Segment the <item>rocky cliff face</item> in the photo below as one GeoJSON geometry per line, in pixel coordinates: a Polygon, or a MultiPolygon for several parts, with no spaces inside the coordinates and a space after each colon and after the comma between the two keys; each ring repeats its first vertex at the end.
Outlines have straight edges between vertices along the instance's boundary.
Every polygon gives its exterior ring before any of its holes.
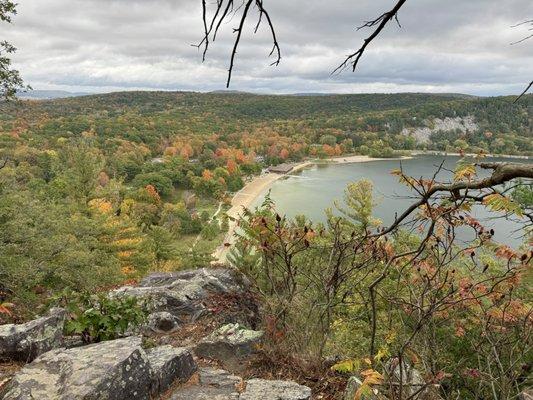
{"type": "Polygon", "coordinates": [[[453,118],[447,117],[443,119],[436,118],[431,121],[424,121],[425,126],[414,128],[404,128],[401,132],[402,135],[408,136],[412,136],[420,143],[425,143],[429,142],[430,137],[432,134],[440,131],[447,132],[458,130],[464,133],[477,130],[479,128],[473,116],[467,116],[465,117],[457,117],[453,118]]]}

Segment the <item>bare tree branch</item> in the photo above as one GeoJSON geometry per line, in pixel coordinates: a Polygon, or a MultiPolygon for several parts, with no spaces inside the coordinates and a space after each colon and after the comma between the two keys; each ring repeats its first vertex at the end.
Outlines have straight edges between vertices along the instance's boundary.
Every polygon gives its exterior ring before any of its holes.
{"type": "MultiPolygon", "coordinates": [[[[533,31],[533,20],[527,20],[511,26],[511,28],[515,28],[523,25],[530,24],[532,27],[529,28],[528,31],[533,31]]],[[[511,45],[517,44],[525,41],[533,37],[533,34],[528,34],[530,35],[527,35],[521,39],[511,43],[511,45]]]]}
{"type": "Polygon", "coordinates": [[[374,20],[368,22],[357,28],[358,30],[364,28],[378,26],[371,35],[365,39],[362,46],[355,52],[347,56],[345,60],[332,72],[332,74],[344,70],[348,65],[352,65],[352,70],[354,72],[360,59],[364,53],[368,45],[378,36],[388,23],[390,21],[394,18],[399,26],[399,22],[397,18],[397,14],[401,7],[405,4],[407,0],[399,0],[391,10],[382,14],[374,20]]]}
{"type": "MultiPolygon", "coordinates": [[[[268,12],[264,7],[263,0],[241,0],[240,4],[236,6],[236,0],[216,0],[216,7],[212,17],[208,17],[208,6],[206,0],[202,0],[203,39],[195,47],[199,48],[203,46],[202,61],[205,61],[207,52],[211,43],[215,41],[223,22],[229,20],[242,10],[239,18],[238,27],[232,30],[236,34],[231,53],[226,87],[229,87],[231,80],[238,48],[241,40],[244,26],[253,5],[257,8],[259,15],[254,31],[256,34],[264,18],[269,28],[272,40],[272,49],[269,53],[269,57],[275,54],[276,59],[269,65],[278,66],[281,60],[281,52],[273,22],[268,12]]],[[[375,28],[371,35],[364,39],[363,43],[359,49],[346,57],[344,61],[332,71],[332,75],[339,72],[350,66],[354,72],[361,58],[372,41],[378,37],[389,22],[393,19],[401,27],[398,17],[399,11],[408,0],[397,0],[393,8],[389,11],[383,13],[373,20],[367,21],[356,29],[375,28]]],[[[533,80],[520,95],[515,99],[514,104],[526,94],[533,84],[533,80]]],[[[530,19],[513,25],[512,28],[528,24],[533,25],[533,20],[530,19]]],[[[520,43],[532,38],[533,33],[523,38],[510,44],[512,45],[520,43]]]]}
{"type": "Polygon", "coordinates": [[[204,34],[202,39],[199,44],[194,46],[199,48],[203,46],[203,50],[202,61],[205,61],[206,54],[208,50],[210,43],[215,41],[218,33],[221,27],[222,22],[228,20],[242,11],[239,17],[238,27],[232,30],[236,35],[231,53],[230,62],[226,87],[229,87],[231,80],[238,48],[242,35],[244,26],[252,6],[256,7],[259,14],[259,18],[253,33],[257,32],[264,18],[270,31],[273,45],[272,49],[269,54],[269,57],[275,54],[276,58],[270,65],[278,65],[281,60],[281,52],[275,29],[268,11],[264,7],[263,0],[243,0],[241,4],[236,7],[235,0],[217,0],[216,4],[216,8],[212,17],[208,18],[208,8],[205,0],[202,0],[202,15],[204,34]]]}
{"type": "Polygon", "coordinates": [[[513,102],[514,103],[518,102],[520,99],[520,98],[524,96],[533,85],[533,81],[531,81],[527,87],[525,89],[513,102]]]}
{"type": "MultiPolygon", "coordinates": [[[[532,26],[527,30],[529,31],[533,31],[533,19],[531,19],[516,24],[512,26],[511,27],[511,28],[515,28],[524,25],[529,24],[532,26]]],[[[513,103],[517,102],[526,94],[533,84],[532,80],[529,84],[521,94],[515,99],[513,103]]],[[[527,35],[521,39],[511,43],[509,44],[513,45],[521,43],[533,37],[533,34],[528,34],[530,35],[527,35]]]]}

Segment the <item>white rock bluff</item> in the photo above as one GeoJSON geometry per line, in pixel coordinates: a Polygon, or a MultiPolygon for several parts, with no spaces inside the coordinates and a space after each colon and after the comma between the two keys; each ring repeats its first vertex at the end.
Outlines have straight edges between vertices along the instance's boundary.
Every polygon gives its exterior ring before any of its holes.
{"type": "Polygon", "coordinates": [[[473,116],[466,116],[464,117],[454,117],[456,118],[446,117],[443,119],[436,118],[431,121],[424,121],[425,126],[414,128],[404,128],[401,132],[402,135],[407,136],[412,136],[420,143],[428,143],[432,134],[440,131],[445,132],[449,132],[457,130],[463,133],[476,131],[480,128],[475,121],[473,116]]]}

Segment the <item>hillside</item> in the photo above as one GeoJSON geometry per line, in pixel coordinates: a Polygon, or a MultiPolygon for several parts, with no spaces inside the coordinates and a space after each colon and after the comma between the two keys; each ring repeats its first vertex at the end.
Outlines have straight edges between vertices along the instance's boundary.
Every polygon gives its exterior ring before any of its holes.
{"type": "MultiPolygon", "coordinates": [[[[147,144],[154,155],[161,154],[166,141],[198,135],[219,135],[228,145],[241,147],[242,135],[264,138],[263,130],[267,129],[267,137],[274,133],[286,138],[288,146],[295,144],[309,145],[326,141],[328,145],[344,145],[346,151],[368,152],[370,148],[388,146],[398,150],[425,148],[437,150],[485,150],[493,153],[532,154],[532,112],[533,96],[526,96],[519,104],[512,104],[513,97],[469,98],[459,95],[405,94],[370,94],[315,96],[276,96],[239,93],[143,92],[124,92],[36,102],[26,101],[22,105],[6,104],[0,106],[0,130],[7,133],[20,130],[40,141],[48,137],[74,137],[84,131],[93,129],[100,140],[123,138],[134,142],[147,144]],[[461,124],[453,125],[446,131],[434,130],[435,119],[468,118],[474,122],[473,128],[460,130],[461,124]],[[414,128],[429,128],[430,132],[424,140],[412,133],[414,128]],[[322,137],[326,135],[334,135],[335,139],[322,137]],[[346,140],[351,140],[352,147],[346,140]]],[[[258,154],[266,153],[267,143],[260,143],[259,148],[253,148],[258,154]]],[[[297,159],[300,155],[288,148],[289,158],[297,159]]]]}

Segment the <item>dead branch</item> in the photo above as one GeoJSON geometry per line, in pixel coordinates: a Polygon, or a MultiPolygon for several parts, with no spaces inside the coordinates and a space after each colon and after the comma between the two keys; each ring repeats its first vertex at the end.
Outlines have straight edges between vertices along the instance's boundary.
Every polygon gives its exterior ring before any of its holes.
{"type": "Polygon", "coordinates": [[[377,27],[370,36],[365,39],[361,47],[353,53],[347,56],[345,60],[331,73],[333,74],[339,72],[345,69],[348,65],[352,65],[352,71],[355,71],[356,68],[360,59],[364,53],[368,45],[378,36],[388,23],[390,21],[394,18],[398,24],[397,14],[401,7],[405,4],[407,0],[399,0],[391,10],[382,14],[372,21],[368,21],[357,29],[359,30],[363,28],[377,26],[377,27]]]}
{"type": "MultiPolygon", "coordinates": [[[[520,26],[528,24],[532,25],[528,30],[531,31],[533,31],[533,23],[533,19],[531,20],[527,20],[516,24],[511,26],[511,28],[515,28],[520,26]]],[[[530,35],[527,35],[521,39],[511,43],[511,45],[517,44],[525,41],[533,37],[533,34],[528,34],[530,35]]]]}
{"type": "Polygon", "coordinates": [[[525,89],[513,102],[514,103],[518,102],[520,99],[520,98],[524,96],[533,85],[533,81],[531,81],[527,87],[525,89]]]}
{"type": "Polygon", "coordinates": [[[238,23],[238,27],[232,30],[236,35],[233,45],[230,58],[230,62],[226,87],[229,87],[235,63],[237,52],[242,36],[244,26],[253,5],[257,8],[259,15],[258,21],[253,32],[257,32],[264,18],[269,29],[272,41],[272,49],[269,54],[269,57],[275,54],[276,59],[269,65],[276,66],[281,62],[281,52],[275,29],[268,11],[264,7],[263,0],[243,0],[240,5],[236,5],[234,0],[217,0],[215,10],[211,18],[208,17],[208,8],[205,0],[202,0],[202,17],[204,32],[202,40],[195,47],[203,47],[202,61],[205,61],[206,54],[211,43],[215,41],[223,22],[228,21],[240,12],[238,23]]]}

